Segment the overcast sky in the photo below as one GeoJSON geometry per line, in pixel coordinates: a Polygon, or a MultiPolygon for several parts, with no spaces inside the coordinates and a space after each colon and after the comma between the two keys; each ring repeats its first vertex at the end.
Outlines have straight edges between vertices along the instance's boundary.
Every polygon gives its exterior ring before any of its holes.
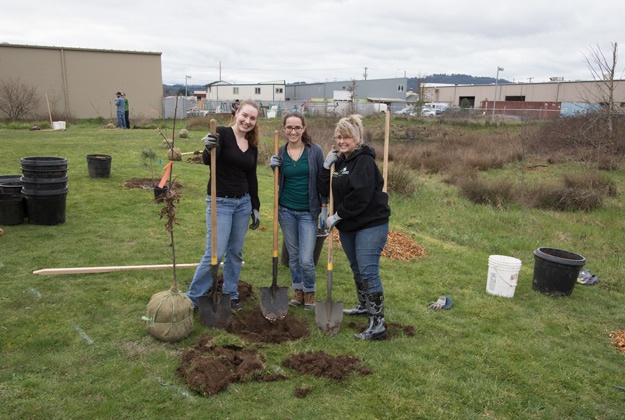
{"type": "MultiPolygon", "coordinates": [[[[362,79],[366,70],[368,79],[403,77],[420,77],[437,73],[495,77],[498,67],[504,68],[499,77],[514,82],[542,82],[559,75],[566,80],[593,80],[586,61],[598,47],[609,57],[612,43],[625,33],[625,2],[598,0],[527,0],[523,1],[459,0],[436,1],[399,0],[186,0],[178,2],[159,0],[93,1],[85,0],[6,0],[0,8],[0,43],[155,52],[161,52],[163,84],[185,83],[186,74],[190,85],[203,85],[220,79],[234,83],[252,83],[281,80],[287,83],[362,79]]],[[[621,79],[624,61],[617,68],[621,79]]]]}

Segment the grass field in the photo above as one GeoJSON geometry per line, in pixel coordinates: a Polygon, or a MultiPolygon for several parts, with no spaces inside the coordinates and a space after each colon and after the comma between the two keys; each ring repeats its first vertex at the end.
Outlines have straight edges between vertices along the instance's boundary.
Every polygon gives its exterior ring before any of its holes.
{"type": "MultiPolygon", "coordinates": [[[[178,343],[163,343],[148,336],[142,319],[150,296],[171,286],[171,271],[128,271],[102,274],[37,276],[32,271],[45,268],[171,263],[169,240],[151,191],[124,188],[124,180],[151,176],[141,156],[148,147],[156,150],[159,176],[167,159],[161,136],[155,130],[110,130],[92,126],[70,125],[67,131],[0,130],[0,174],[19,174],[21,156],[59,156],[69,159],[66,223],[56,226],[21,225],[5,226],[0,241],[0,418],[103,418],[358,419],[474,419],[624,419],[625,388],[625,356],[610,342],[610,332],[625,329],[623,243],[625,174],[621,169],[606,173],[620,193],[606,199],[602,208],[591,212],[553,212],[512,205],[506,209],[472,204],[459,196],[455,186],[441,182],[442,175],[411,172],[416,188],[410,196],[391,195],[391,229],[405,233],[426,249],[427,256],[407,262],[383,258],[381,272],[385,289],[387,321],[415,327],[415,337],[399,334],[389,341],[363,342],[355,339],[347,317],[338,336],[328,337],[315,327],[314,314],[291,310],[289,315],[308,320],[312,333],[304,340],[260,347],[267,368],[286,372],[287,381],[240,383],[210,398],[195,394],[175,375],[182,351],[196,343],[202,334],[227,335],[224,331],[207,331],[197,321],[193,335],[178,343]],[[553,298],[531,290],[535,249],[541,246],[558,248],[584,255],[587,267],[601,279],[597,286],[576,286],[571,297],[553,298]],[[292,372],[280,365],[291,354],[317,350],[357,356],[373,373],[336,382],[292,372]],[[485,293],[489,254],[511,255],[523,261],[514,297],[509,299],[485,293]],[[88,178],[86,154],[111,154],[113,167],[109,179],[88,178]],[[450,311],[432,311],[426,304],[448,294],[455,303],[450,311]],[[303,399],[293,396],[297,387],[309,387],[312,391],[303,399]]],[[[175,162],[175,180],[182,184],[175,236],[177,263],[197,263],[204,252],[207,166],[175,162]]],[[[261,229],[247,233],[241,278],[257,288],[271,285],[271,255],[272,175],[266,163],[258,166],[261,197],[261,229]]],[[[341,249],[335,246],[333,300],[353,305],[355,297],[349,265],[341,249]]],[[[584,169],[583,165],[568,161],[524,175],[527,185],[584,169]]],[[[204,131],[198,129],[176,144],[184,152],[200,149],[204,131]]],[[[510,164],[489,173],[489,177],[508,177],[520,183],[517,166],[510,164]]],[[[326,264],[318,264],[318,300],[325,300],[326,264]]],[[[177,269],[181,289],[186,290],[194,269],[177,269]]],[[[290,284],[288,271],[280,266],[279,284],[290,284]]],[[[260,121],[264,133],[271,133],[277,122],[260,121]]],[[[246,303],[246,310],[257,310],[258,299],[246,303]]],[[[393,119],[392,125],[411,124],[393,119]]],[[[397,140],[391,136],[391,150],[397,140]]]]}

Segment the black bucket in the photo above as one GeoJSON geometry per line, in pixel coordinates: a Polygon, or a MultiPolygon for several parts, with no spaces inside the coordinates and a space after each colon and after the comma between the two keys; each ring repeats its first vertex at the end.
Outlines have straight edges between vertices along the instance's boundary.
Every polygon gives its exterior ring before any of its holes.
{"type": "MultiPolygon", "coordinates": [[[[318,229],[315,247],[314,252],[314,261],[315,267],[319,260],[323,246],[327,237],[328,237],[328,233],[324,230],[318,229]]],[[[283,240],[282,244],[281,257],[281,262],[284,266],[289,267],[289,254],[286,246],[283,240]]]]}
{"type": "Polygon", "coordinates": [[[24,197],[20,194],[0,194],[0,225],[15,225],[22,224],[25,218],[24,207],[23,203],[24,197]]]}
{"type": "Polygon", "coordinates": [[[26,190],[57,190],[62,189],[67,187],[68,178],[66,175],[65,177],[53,178],[30,178],[22,177],[21,180],[22,188],[26,190]]]}
{"type": "Polygon", "coordinates": [[[168,188],[167,184],[166,186],[165,184],[162,188],[157,185],[153,185],[154,196],[154,200],[156,203],[160,203],[164,202],[168,188]]]}
{"type": "Polygon", "coordinates": [[[44,225],[57,225],[65,222],[67,188],[53,190],[32,190],[22,189],[22,193],[26,201],[29,221],[31,224],[44,225]]]}
{"type": "Polygon", "coordinates": [[[87,161],[88,165],[88,171],[89,177],[94,178],[108,178],[110,177],[112,157],[109,155],[95,154],[91,154],[86,156],[87,161]]]}
{"type": "Polygon", "coordinates": [[[0,180],[0,193],[5,194],[21,194],[22,182],[18,176],[17,180],[0,180]]]}
{"type": "Polygon", "coordinates": [[[61,178],[67,176],[68,162],[66,158],[54,157],[25,157],[20,160],[23,176],[27,178],[61,178]]]}
{"type": "Polygon", "coordinates": [[[581,269],[584,265],[586,261],[583,256],[571,252],[553,248],[544,248],[540,247],[534,253],[535,261],[532,285],[532,289],[552,296],[570,296],[572,293],[581,269]]]}

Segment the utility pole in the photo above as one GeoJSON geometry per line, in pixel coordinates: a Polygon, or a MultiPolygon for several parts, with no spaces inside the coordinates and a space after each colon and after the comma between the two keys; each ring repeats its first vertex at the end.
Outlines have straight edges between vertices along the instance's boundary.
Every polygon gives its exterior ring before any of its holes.
{"type": "Polygon", "coordinates": [[[363,73],[364,80],[367,80],[367,69],[369,68],[365,67],[364,68],[364,75],[363,73]]]}

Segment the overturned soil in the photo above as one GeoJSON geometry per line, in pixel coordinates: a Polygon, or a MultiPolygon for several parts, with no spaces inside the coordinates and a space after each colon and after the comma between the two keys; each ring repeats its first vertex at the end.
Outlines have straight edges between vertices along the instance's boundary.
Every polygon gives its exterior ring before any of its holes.
{"type": "MultiPolygon", "coordinates": [[[[158,185],[160,178],[133,178],[124,182],[124,186],[128,188],[132,188],[151,189],[156,185],[158,185]]],[[[173,189],[179,189],[183,187],[180,183],[173,181],[173,189]]]]}
{"type": "Polygon", "coordinates": [[[284,366],[304,374],[316,376],[338,381],[342,380],[354,373],[358,373],[362,375],[367,375],[371,373],[371,370],[363,366],[360,359],[351,355],[342,355],[332,356],[322,351],[313,352],[309,352],[292,355],[283,362],[284,366]]]}

